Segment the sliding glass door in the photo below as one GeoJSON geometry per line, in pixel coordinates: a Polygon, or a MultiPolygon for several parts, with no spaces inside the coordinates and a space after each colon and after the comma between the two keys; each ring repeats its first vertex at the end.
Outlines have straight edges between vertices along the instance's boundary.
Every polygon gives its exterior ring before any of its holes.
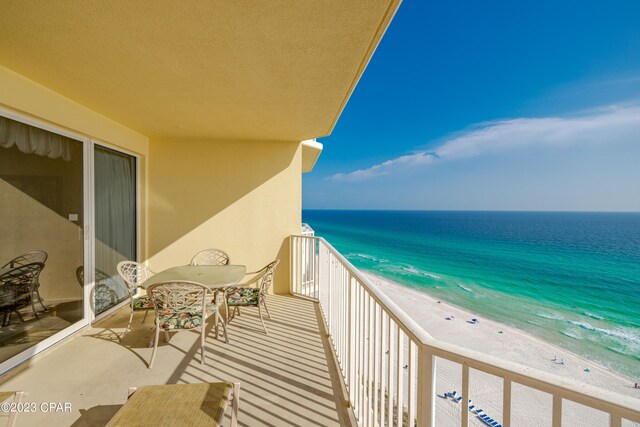
{"type": "Polygon", "coordinates": [[[84,208],[84,142],[1,116],[0,117],[0,364],[56,334],[85,319],[85,303],[82,277],[85,251],[84,228],[85,221],[84,208]]]}
{"type": "Polygon", "coordinates": [[[2,112],[0,116],[0,373],[22,362],[47,347],[91,322],[97,316],[129,298],[128,290],[118,275],[116,267],[121,260],[137,260],[137,159],[133,156],[105,147],[88,139],[79,137],[2,112]]]}
{"type": "Polygon", "coordinates": [[[121,260],[137,260],[136,193],[136,159],[132,156],[98,145],[94,145],[95,209],[95,284],[93,295],[96,315],[102,313],[130,296],[127,289],[117,272],[116,267],[121,260]]]}

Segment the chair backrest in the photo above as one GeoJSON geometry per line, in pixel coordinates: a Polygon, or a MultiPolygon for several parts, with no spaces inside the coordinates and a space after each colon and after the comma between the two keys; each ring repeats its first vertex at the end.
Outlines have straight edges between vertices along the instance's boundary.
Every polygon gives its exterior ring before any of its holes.
{"type": "Polygon", "coordinates": [[[123,261],[117,264],[117,271],[124,281],[130,292],[133,291],[143,283],[147,279],[155,274],[151,269],[144,265],[133,261],[123,261]]]}
{"type": "Polygon", "coordinates": [[[147,294],[150,295],[157,312],[188,313],[201,313],[204,319],[207,301],[208,288],[204,285],[200,283],[188,281],[166,281],[151,285],[147,290],[147,294]]]}
{"type": "Polygon", "coordinates": [[[78,282],[81,287],[85,286],[84,285],[84,267],[85,266],[81,265],[80,266],[76,268],[75,274],[78,282]]]}
{"type": "Polygon", "coordinates": [[[1,275],[0,276],[0,284],[7,285],[12,285],[23,290],[23,292],[31,292],[37,281],[40,273],[44,267],[44,263],[40,262],[33,262],[15,267],[1,275]]]}
{"type": "Polygon", "coordinates": [[[228,265],[230,262],[230,258],[228,254],[224,251],[219,249],[206,249],[199,252],[193,257],[191,261],[191,265],[228,265]]]}
{"type": "MultiPolygon", "coordinates": [[[[113,287],[119,287],[118,282],[113,280],[111,276],[104,272],[96,268],[95,273],[95,281],[96,285],[101,284],[107,284],[113,287]]],[[[84,266],[81,265],[76,268],[75,274],[78,282],[81,287],[85,286],[84,285],[84,266]]]]}
{"type": "Polygon", "coordinates": [[[39,250],[35,250],[16,257],[1,267],[2,268],[6,268],[8,267],[13,268],[33,263],[42,263],[43,267],[48,257],[47,252],[39,250]]]}
{"type": "Polygon", "coordinates": [[[260,280],[260,289],[262,294],[267,294],[272,284],[275,271],[279,263],[279,258],[270,263],[259,271],[264,271],[264,272],[260,280]]]}

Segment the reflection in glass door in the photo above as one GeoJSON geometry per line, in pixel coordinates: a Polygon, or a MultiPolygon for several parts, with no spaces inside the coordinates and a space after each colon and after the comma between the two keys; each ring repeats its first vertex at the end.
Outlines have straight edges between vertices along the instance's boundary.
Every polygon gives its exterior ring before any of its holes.
{"type": "Polygon", "coordinates": [[[5,361],[55,334],[84,319],[83,285],[76,273],[82,270],[84,255],[84,241],[83,142],[0,116],[0,363],[5,361]]]}
{"type": "Polygon", "coordinates": [[[121,260],[137,260],[136,221],[136,161],[135,157],[95,144],[94,155],[95,193],[95,284],[93,295],[95,314],[100,314],[129,297],[128,291],[124,283],[118,275],[116,267],[121,260]]]}

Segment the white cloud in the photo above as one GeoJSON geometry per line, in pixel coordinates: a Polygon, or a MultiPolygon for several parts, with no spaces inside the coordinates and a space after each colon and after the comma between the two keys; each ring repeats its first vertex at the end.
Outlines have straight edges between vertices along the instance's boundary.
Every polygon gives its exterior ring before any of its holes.
{"type": "Polygon", "coordinates": [[[523,118],[511,119],[482,123],[470,129],[451,136],[434,149],[401,156],[361,170],[333,175],[329,179],[344,181],[360,181],[383,175],[393,174],[408,168],[422,167],[437,161],[445,161],[497,153],[536,145],[557,146],[565,146],[589,144],[626,142],[640,139],[640,106],[610,106],[567,117],[523,118]]]}

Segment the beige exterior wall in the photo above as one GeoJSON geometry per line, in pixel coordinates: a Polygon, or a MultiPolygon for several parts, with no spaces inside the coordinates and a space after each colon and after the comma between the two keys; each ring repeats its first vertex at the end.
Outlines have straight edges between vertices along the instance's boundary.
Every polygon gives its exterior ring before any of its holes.
{"type": "MultiPolygon", "coordinates": [[[[42,296],[49,302],[81,298],[81,291],[75,276],[75,269],[83,263],[83,244],[78,224],[67,221],[67,213],[77,213],[82,220],[82,186],[77,186],[77,194],[65,194],[64,212],[56,212],[45,204],[16,189],[4,180],[0,179],[1,198],[5,220],[1,231],[6,240],[0,249],[0,263],[4,263],[15,256],[28,251],[38,249],[46,250],[49,254],[49,259],[40,279],[42,296]],[[69,198],[75,199],[72,204],[69,198]]],[[[0,67],[0,109],[24,119],[62,131],[69,132],[80,138],[90,138],[109,146],[122,149],[139,157],[138,167],[140,171],[139,192],[141,213],[140,248],[143,259],[146,253],[145,239],[146,207],[146,161],[148,154],[148,138],[4,67],[0,67]]],[[[47,162],[38,156],[30,156],[29,161],[44,163],[37,168],[38,175],[61,177],[66,182],[71,171],[51,171],[46,168],[47,162]]],[[[11,159],[7,158],[2,170],[9,175],[21,175],[25,172],[17,165],[8,163],[11,159]]],[[[76,156],[82,163],[82,153],[76,156]]]]}
{"type": "Polygon", "coordinates": [[[141,256],[156,270],[187,263],[197,251],[211,247],[221,248],[229,252],[233,263],[246,264],[249,271],[256,270],[276,258],[281,260],[273,287],[276,293],[287,293],[289,289],[289,234],[299,234],[301,219],[301,150],[299,142],[202,140],[152,140],[5,68],[0,67],[0,108],[31,119],[121,148],[139,156],[141,215],[141,256]]]}
{"type": "Polygon", "coordinates": [[[188,263],[195,253],[205,248],[221,248],[230,254],[231,262],[246,265],[249,271],[255,271],[277,257],[281,261],[275,276],[274,292],[286,294],[289,290],[289,235],[299,233],[301,221],[301,148],[298,142],[175,140],[151,140],[149,148],[149,264],[152,269],[159,270],[172,266],[188,263]]]}
{"type": "Polygon", "coordinates": [[[55,126],[65,128],[75,133],[102,141],[135,153],[144,156],[148,154],[148,138],[143,135],[85,107],[0,65],[0,106],[4,107],[29,117],[45,121],[55,126]]]}
{"type": "Polygon", "coordinates": [[[0,108],[25,118],[34,120],[54,127],[71,132],[81,137],[91,138],[114,148],[120,148],[138,156],[139,180],[139,200],[141,225],[140,234],[140,249],[142,258],[146,258],[146,237],[147,161],[149,141],[147,137],[75,102],[4,67],[0,66],[0,108]]]}

